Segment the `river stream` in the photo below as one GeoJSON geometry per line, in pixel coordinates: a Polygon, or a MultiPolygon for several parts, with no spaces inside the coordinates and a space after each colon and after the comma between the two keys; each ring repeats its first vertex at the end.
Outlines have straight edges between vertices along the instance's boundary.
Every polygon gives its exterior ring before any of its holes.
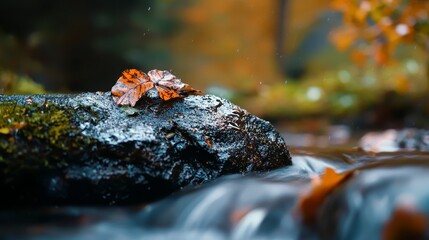
{"type": "Polygon", "coordinates": [[[386,234],[387,225],[398,208],[405,208],[425,216],[429,216],[429,168],[429,153],[414,151],[375,153],[349,148],[312,148],[294,147],[290,149],[293,159],[293,165],[265,173],[225,176],[195,188],[184,189],[163,200],[148,205],[115,207],[55,207],[38,209],[0,210],[0,236],[4,239],[126,239],[379,239],[386,234]],[[318,209],[316,224],[306,224],[299,208],[299,200],[312,189],[315,176],[322,175],[326,168],[333,168],[337,172],[355,171],[353,177],[326,198],[318,209]]]}

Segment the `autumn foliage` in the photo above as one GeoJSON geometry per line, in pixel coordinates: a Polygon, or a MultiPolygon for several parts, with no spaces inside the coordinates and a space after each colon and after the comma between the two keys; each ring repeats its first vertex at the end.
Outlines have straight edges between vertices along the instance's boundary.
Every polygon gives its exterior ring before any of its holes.
{"type": "Polygon", "coordinates": [[[371,57],[378,65],[383,65],[387,63],[392,59],[392,55],[397,46],[402,43],[411,43],[421,46],[425,51],[429,51],[429,1],[415,0],[333,0],[332,3],[333,8],[343,13],[344,22],[343,26],[335,30],[331,35],[331,39],[338,49],[343,50],[352,49],[351,57],[357,64],[361,64],[371,57]]]}
{"type": "Polygon", "coordinates": [[[330,168],[327,168],[324,174],[320,176],[313,178],[311,191],[307,194],[301,196],[299,204],[299,209],[302,214],[303,219],[305,223],[310,224],[314,223],[316,221],[317,213],[320,207],[323,203],[326,198],[338,187],[348,179],[355,172],[351,171],[340,173],[336,173],[334,169],[330,168]]]}
{"type": "Polygon", "coordinates": [[[112,88],[111,92],[114,100],[117,105],[129,105],[133,107],[139,99],[151,89],[155,88],[158,92],[160,98],[166,101],[173,98],[177,98],[186,96],[190,94],[200,94],[200,91],[190,87],[168,71],[154,70],[149,71],[148,74],[136,69],[128,69],[130,70],[125,70],[112,88]]]}
{"type": "Polygon", "coordinates": [[[393,211],[392,215],[389,220],[384,226],[383,231],[383,239],[386,240],[413,239],[427,239],[426,230],[429,225],[428,220],[424,213],[405,207],[398,207],[393,211]]]}

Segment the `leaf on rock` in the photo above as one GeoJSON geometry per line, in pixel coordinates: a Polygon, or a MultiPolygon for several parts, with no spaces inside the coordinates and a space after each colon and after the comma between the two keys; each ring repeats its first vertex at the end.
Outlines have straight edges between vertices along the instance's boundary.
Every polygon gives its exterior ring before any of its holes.
{"type": "Polygon", "coordinates": [[[148,72],[148,74],[151,80],[155,83],[171,89],[175,91],[178,91],[187,85],[183,83],[182,84],[181,80],[176,78],[176,76],[167,71],[163,71],[155,69],[148,72]]]}
{"type": "Polygon", "coordinates": [[[154,70],[149,71],[147,76],[143,71],[133,69],[125,70],[117,82],[112,88],[112,95],[114,100],[117,105],[128,105],[135,106],[136,102],[148,91],[153,88],[157,90],[160,98],[166,101],[170,99],[182,97],[192,94],[196,95],[201,93],[201,92],[190,87],[168,71],[154,70]]]}
{"type": "Polygon", "coordinates": [[[174,75],[167,71],[155,70],[148,71],[149,78],[156,84],[155,86],[158,91],[160,98],[166,101],[172,98],[175,98],[190,95],[190,94],[197,95],[201,94],[201,91],[196,90],[192,88],[187,84],[184,83],[174,75]]]}
{"type": "Polygon", "coordinates": [[[319,208],[323,203],[327,196],[343,183],[355,172],[349,171],[342,173],[336,173],[334,169],[330,168],[327,168],[324,174],[320,176],[313,178],[312,184],[313,186],[311,191],[306,195],[301,196],[299,203],[299,209],[302,214],[304,222],[308,224],[312,224],[315,222],[319,208]]]}
{"type": "Polygon", "coordinates": [[[144,72],[134,69],[130,69],[122,72],[121,76],[116,83],[112,88],[111,92],[114,100],[117,105],[128,105],[135,106],[136,102],[148,91],[154,87],[154,83],[150,79],[144,72]]]}
{"type": "Polygon", "coordinates": [[[427,227],[428,229],[428,220],[424,214],[418,212],[414,209],[410,209],[407,207],[399,207],[394,210],[390,219],[384,226],[382,234],[383,234],[382,239],[386,240],[403,239],[427,239],[426,232],[427,227]]]}
{"type": "Polygon", "coordinates": [[[156,88],[158,92],[160,98],[166,101],[172,98],[182,97],[175,91],[177,91],[185,86],[185,84],[183,83],[172,74],[170,72],[166,71],[156,70],[156,69],[148,72],[148,74],[151,80],[156,84],[156,88]]]}

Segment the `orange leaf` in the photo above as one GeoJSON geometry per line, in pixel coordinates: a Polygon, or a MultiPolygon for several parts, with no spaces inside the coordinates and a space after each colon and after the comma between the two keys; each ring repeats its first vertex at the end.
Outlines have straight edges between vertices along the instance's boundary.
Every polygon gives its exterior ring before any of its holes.
{"type": "Polygon", "coordinates": [[[183,88],[187,84],[182,83],[180,79],[176,79],[178,78],[169,72],[164,70],[165,71],[156,70],[156,69],[148,72],[148,74],[151,80],[158,85],[162,85],[163,86],[171,89],[175,91],[177,91],[183,88]]]}
{"type": "Polygon", "coordinates": [[[323,203],[327,196],[332,192],[350,177],[354,172],[350,171],[342,173],[336,173],[334,169],[327,167],[324,174],[313,179],[312,183],[313,187],[312,191],[308,195],[301,196],[299,204],[299,208],[302,212],[304,223],[311,224],[315,222],[319,208],[323,203]]]}
{"type": "Polygon", "coordinates": [[[231,223],[234,225],[238,224],[251,210],[250,208],[241,208],[234,210],[231,215],[230,218],[231,223]]]}
{"type": "Polygon", "coordinates": [[[155,87],[158,92],[160,98],[166,101],[173,98],[183,97],[192,94],[200,94],[201,92],[192,88],[190,88],[188,84],[182,83],[180,79],[177,79],[174,75],[167,71],[153,70],[149,71],[147,76],[143,71],[133,69],[123,71],[122,75],[117,82],[112,88],[111,92],[114,100],[117,105],[128,105],[135,106],[136,103],[146,92],[155,87]]]}
{"type": "Polygon", "coordinates": [[[156,69],[148,72],[149,77],[154,83],[160,97],[161,98],[166,101],[172,98],[176,98],[186,96],[192,94],[197,95],[201,93],[200,91],[194,89],[189,87],[189,85],[184,83],[174,75],[167,71],[161,71],[156,69]]]}
{"type": "Polygon", "coordinates": [[[131,69],[123,71],[122,76],[118,79],[117,83],[113,86],[111,91],[113,97],[116,104],[121,105],[128,105],[135,106],[136,102],[148,91],[153,88],[154,84],[144,72],[134,69],[131,69]]]}
{"type": "Polygon", "coordinates": [[[180,95],[173,90],[169,89],[169,88],[158,85],[156,85],[156,89],[158,90],[159,97],[165,101],[169,100],[169,99],[181,97],[180,95]]]}
{"type": "Polygon", "coordinates": [[[185,84],[185,88],[184,86],[179,92],[179,94],[187,96],[188,95],[200,95],[203,93],[199,90],[197,90],[191,87],[190,88],[188,84],[185,84]]]}
{"type": "Polygon", "coordinates": [[[383,238],[381,238],[385,240],[404,239],[426,239],[425,233],[428,226],[428,220],[424,214],[415,211],[415,210],[404,207],[397,207],[393,213],[390,219],[385,225],[383,229],[383,238]]]}

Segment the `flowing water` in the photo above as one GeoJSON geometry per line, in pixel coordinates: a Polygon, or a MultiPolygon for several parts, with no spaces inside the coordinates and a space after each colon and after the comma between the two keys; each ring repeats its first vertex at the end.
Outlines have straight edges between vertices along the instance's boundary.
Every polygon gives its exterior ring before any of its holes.
{"type": "Polygon", "coordinates": [[[91,207],[67,207],[38,209],[0,210],[0,236],[4,239],[167,239],[378,239],[385,233],[386,225],[397,207],[406,207],[429,217],[429,153],[415,151],[411,152],[369,153],[358,149],[322,148],[292,148],[293,166],[286,167],[267,173],[225,176],[196,188],[185,189],[161,201],[145,206],[105,208],[91,207]],[[312,179],[325,171],[327,167],[332,168],[339,172],[354,170],[356,174],[342,187],[328,196],[320,207],[317,216],[317,223],[311,225],[305,224],[299,206],[299,199],[312,189],[312,179]]]}

